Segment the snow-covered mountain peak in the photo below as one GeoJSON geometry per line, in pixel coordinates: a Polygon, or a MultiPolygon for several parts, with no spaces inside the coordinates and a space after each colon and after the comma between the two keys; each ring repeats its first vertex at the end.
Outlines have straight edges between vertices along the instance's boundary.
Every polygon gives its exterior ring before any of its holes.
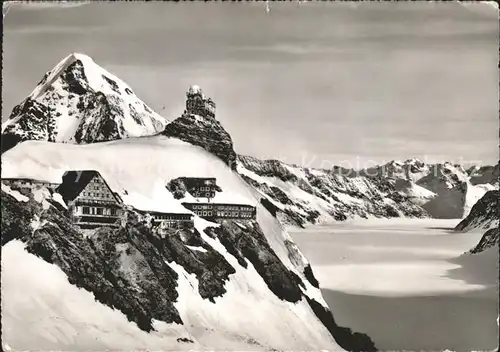
{"type": "MultiPolygon", "coordinates": [[[[41,95],[60,78],[60,76],[67,72],[71,65],[76,66],[71,68],[71,72],[79,74],[71,78],[81,81],[85,81],[89,88],[95,91],[100,91],[107,94],[121,94],[119,87],[125,90],[125,88],[131,89],[127,84],[94,62],[92,58],[84,54],[78,53],[72,53],[59,62],[52,70],[47,73],[40,83],[31,94],[28,98],[35,99],[41,95]]],[[[67,79],[70,77],[65,77],[62,79],[67,79]]]]}
{"type": "Polygon", "coordinates": [[[53,69],[46,73],[40,82],[26,99],[14,108],[10,117],[1,128],[7,143],[2,150],[4,151],[25,140],[44,140],[52,142],[87,143],[150,135],[160,133],[168,122],[137,97],[129,85],[96,63],[89,56],[79,53],[72,53],[59,62],[53,69]]]}

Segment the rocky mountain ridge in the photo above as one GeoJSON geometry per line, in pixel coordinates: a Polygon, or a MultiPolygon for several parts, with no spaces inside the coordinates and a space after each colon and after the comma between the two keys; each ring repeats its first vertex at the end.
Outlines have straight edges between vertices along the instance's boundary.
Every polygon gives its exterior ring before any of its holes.
{"type": "Polygon", "coordinates": [[[353,170],[337,167],[327,170],[301,167],[284,163],[278,160],[260,160],[253,157],[238,155],[238,171],[246,181],[266,195],[284,223],[299,226],[307,224],[358,217],[415,217],[462,218],[467,215],[473,205],[488,191],[498,188],[498,182],[479,184],[472,184],[470,177],[462,167],[448,163],[427,165],[414,158],[404,162],[392,161],[384,165],[375,167],[371,169],[353,170]]]}

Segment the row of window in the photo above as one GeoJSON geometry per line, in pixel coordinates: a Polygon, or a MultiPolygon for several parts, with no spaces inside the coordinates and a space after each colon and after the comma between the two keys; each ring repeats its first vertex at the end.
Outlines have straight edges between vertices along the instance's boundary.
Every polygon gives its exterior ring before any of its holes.
{"type": "Polygon", "coordinates": [[[238,211],[233,212],[219,211],[217,213],[218,218],[219,217],[239,217],[239,215],[240,215],[238,211]]]}
{"type": "Polygon", "coordinates": [[[84,191],[83,193],[82,191],[82,196],[87,197],[93,197],[107,199],[113,199],[112,195],[108,193],[98,192],[90,192],[84,191]]]}
{"type": "Polygon", "coordinates": [[[162,227],[177,229],[178,228],[182,228],[188,225],[188,227],[192,227],[193,226],[193,222],[191,221],[190,223],[175,221],[164,221],[166,222],[162,222],[162,227]]]}
{"type": "Polygon", "coordinates": [[[192,216],[188,215],[172,215],[160,214],[158,215],[153,215],[153,218],[157,220],[190,220],[192,216]]]}
{"type": "Polygon", "coordinates": [[[207,191],[208,192],[212,190],[212,187],[208,187],[209,186],[205,187],[197,187],[197,189],[195,190],[203,192],[207,191]]]}
{"type": "Polygon", "coordinates": [[[194,195],[196,197],[201,197],[210,198],[215,196],[215,193],[213,192],[204,192],[206,193],[199,192],[195,192],[194,195]]]}
{"type": "Polygon", "coordinates": [[[205,105],[198,104],[194,105],[188,106],[188,110],[193,113],[196,114],[203,114],[204,112],[208,112],[214,114],[215,114],[215,108],[208,106],[210,105],[205,105]]]}
{"type": "MultiPolygon", "coordinates": [[[[231,212],[227,211],[218,211],[215,213],[217,217],[232,218],[253,218],[255,214],[248,212],[243,212],[235,211],[231,212]]],[[[201,217],[212,217],[214,213],[215,212],[209,211],[195,211],[195,214],[201,217]]]]}
{"type": "Polygon", "coordinates": [[[83,206],[82,209],[82,214],[89,215],[102,215],[115,216],[119,215],[119,210],[114,208],[94,207],[83,206]]]}
{"type": "Polygon", "coordinates": [[[43,185],[50,186],[51,184],[47,182],[34,181],[24,180],[6,180],[2,182],[6,183],[8,185],[23,185],[30,186],[39,185],[43,185]]]}

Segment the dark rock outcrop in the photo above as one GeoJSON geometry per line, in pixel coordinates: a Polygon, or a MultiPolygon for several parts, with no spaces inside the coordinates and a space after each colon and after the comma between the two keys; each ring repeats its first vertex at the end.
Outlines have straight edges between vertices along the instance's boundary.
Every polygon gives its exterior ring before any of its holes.
{"type": "Polygon", "coordinates": [[[485,193],[483,197],[473,206],[468,216],[459,223],[455,228],[456,231],[465,231],[476,228],[488,228],[492,222],[496,221],[497,223],[500,216],[500,200],[499,198],[500,194],[498,190],[493,190],[485,193]]]}
{"type": "Polygon", "coordinates": [[[329,310],[313,299],[306,297],[308,303],[316,315],[327,328],[340,346],[346,350],[352,352],[375,352],[377,349],[374,343],[368,335],[362,333],[354,332],[349,328],[338,326],[329,310]]]}
{"type": "Polygon", "coordinates": [[[214,119],[188,114],[185,114],[168,124],[162,134],[168,137],[174,137],[202,148],[218,157],[226,163],[232,170],[236,170],[236,154],[233,148],[233,143],[231,137],[223,127],[220,122],[214,119]]]}
{"type": "Polygon", "coordinates": [[[67,276],[70,283],[92,292],[99,302],[121,310],[131,322],[135,322],[141,330],[152,331],[151,318],[169,322],[183,323],[173,303],[177,300],[177,274],[168,266],[156,248],[151,246],[147,247],[145,239],[151,231],[137,222],[121,229],[101,228],[92,236],[88,238],[72,225],[68,218],[54,207],[43,209],[41,204],[31,199],[27,202],[18,202],[11,196],[2,191],[2,246],[12,239],[18,239],[24,242],[28,251],[50,263],[57,264],[67,276]],[[124,256],[130,258],[130,265],[125,266],[124,256]],[[38,225],[32,225],[35,218],[38,225]]]}
{"type": "MultiPolygon", "coordinates": [[[[93,293],[97,301],[120,311],[141,329],[148,332],[154,330],[152,320],[181,324],[182,320],[174,304],[178,299],[177,284],[178,274],[170,265],[175,262],[187,272],[197,277],[199,295],[213,303],[226,293],[225,284],[236,270],[220,253],[212,248],[195,229],[167,230],[169,233],[159,233],[146,222],[142,222],[134,210],[128,209],[119,228],[103,227],[84,233],[72,224],[65,211],[49,196],[43,202],[36,201],[31,194],[27,202],[19,201],[2,190],[1,195],[2,224],[2,246],[15,239],[24,242],[27,251],[59,267],[67,276],[70,283],[93,293]]],[[[258,223],[252,220],[223,220],[218,227],[209,227],[204,230],[208,236],[218,239],[230,254],[236,258],[240,266],[248,270],[250,262],[271,292],[284,301],[295,303],[306,298],[314,312],[327,328],[338,343],[349,350],[356,351],[359,346],[372,350],[367,337],[336,325],[329,310],[313,300],[306,297],[302,291],[307,288],[300,277],[284,265],[270,246],[258,223]]],[[[304,276],[313,286],[319,287],[309,265],[304,268],[304,276]]],[[[179,338],[178,342],[191,343],[189,338],[179,338]]],[[[296,252],[292,257],[299,258],[296,252]]]]}
{"type": "Polygon", "coordinates": [[[319,288],[319,283],[315,277],[311,267],[310,264],[307,264],[304,269],[304,275],[307,279],[314,287],[319,288]]]}
{"type": "Polygon", "coordinates": [[[495,227],[488,230],[484,233],[479,242],[470,252],[474,254],[482,252],[489,248],[496,246],[498,246],[500,241],[500,231],[499,227],[495,227]]]}
{"type": "Polygon", "coordinates": [[[199,290],[200,296],[213,302],[215,297],[222,296],[225,292],[224,284],[235,270],[220,254],[202,240],[200,234],[193,229],[177,230],[160,237],[153,229],[138,221],[134,212],[128,212],[126,225],[117,229],[105,227],[100,228],[90,235],[84,236],[78,228],[74,227],[67,216],[53,205],[46,210],[32,198],[27,202],[19,202],[11,196],[2,191],[2,246],[15,238],[24,242],[28,251],[42,258],[46,261],[58,265],[66,274],[70,282],[93,293],[99,302],[120,310],[140,328],[146,331],[152,330],[151,318],[167,322],[183,323],[173,304],[177,300],[178,294],[176,290],[178,275],[167,263],[174,262],[180,265],[188,272],[196,275],[199,282],[199,290]],[[198,246],[205,251],[194,251],[186,246],[198,246]]]}
{"type": "Polygon", "coordinates": [[[270,246],[258,223],[254,221],[225,221],[221,221],[221,226],[216,228],[209,228],[205,231],[209,236],[219,239],[229,253],[237,259],[240,265],[246,268],[247,266],[246,260],[250,261],[271,291],[279,298],[291,302],[296,302],[300,300],[302,296],[300,286],[303,286],[302,280],[294,273],[286,268],[270,246]]]}

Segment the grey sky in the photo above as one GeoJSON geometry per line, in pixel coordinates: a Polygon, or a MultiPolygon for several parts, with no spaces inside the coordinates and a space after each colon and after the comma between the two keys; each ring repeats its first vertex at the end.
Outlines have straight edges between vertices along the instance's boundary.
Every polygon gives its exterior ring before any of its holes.
{"type": "Polygon", "coordinates": [[[496,162],[498,158],[498,10],[488,4],[461,5],[457,3],[363,3],[356,5],[345,3],[272,3],[270,13],[266,15],[264,3],[143,3],[108,3],[104,2],[75,7],[28,5],[13,5],[4,21],[3,118],[9,115],[13,107],[28,95],[46,71],[71,52],[81,52],[93,57],[96,62],[128,83],[139,97],[168,119],[178,117],[184,108],[185,92],[190,84],[199,84],[217,103],[217,117],[232,136],[237,152],[264,158],[279,158],[288,162],[324,167],[347,160],[364,166],[369,159],[376,162],[417,157],[431,161],[439,160],[496,162]]]}

